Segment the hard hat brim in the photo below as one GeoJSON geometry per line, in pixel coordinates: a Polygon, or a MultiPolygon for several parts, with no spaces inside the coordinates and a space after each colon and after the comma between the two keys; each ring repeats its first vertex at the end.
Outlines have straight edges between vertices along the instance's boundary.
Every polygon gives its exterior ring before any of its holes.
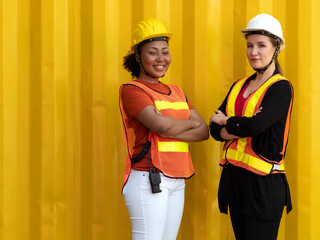
{"type": "MultiPolygon", "coordinates": [[[[247,29],[242,29],[241,32],[244,38],[246,38],[246,33],[248,32],[261,31],[265,31],[269,32],[268,30],[260,28],[245,28],[247,29]]],[[[272,32],[271,34],[279,38],[281,41],[280,45],[282,45],[285,43],[285,40],[279,36],[275,35],[272,32]]],[[[284,46],[282,48],[283,50],[284,46]]]]}
{"type": "Polygon", "coordinates": [[[136,43],[131,46],[131,49],[134,50],[135,46],[140,43],[148,39],[154,38],[157,37],[168,37],[169,41],[170,40],[173,34],[171,32],[167,32],[165,33],[161,33],[150,35],[149,36],[142,39],[138,42],[136,43]]]}

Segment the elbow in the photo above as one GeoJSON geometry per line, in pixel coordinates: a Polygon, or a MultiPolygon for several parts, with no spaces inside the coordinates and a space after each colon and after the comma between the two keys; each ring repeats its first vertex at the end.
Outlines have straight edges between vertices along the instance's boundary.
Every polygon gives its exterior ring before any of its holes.
{"type": "Polygon", "coordinates": [[[209,131],[208,127],[206,127],[205,132],[203,139],[204,140],[208,140],[209,138],[209,131]]]}
{"type": "Polygon", "coordinates": [[[220,137],[221,130],[223,127],[223,126],[212,123],[211,123],[209,127],[210,131],[210,135],[213,136],[211,137],[217,141],[221,141],[221,142],[225,140],[220,137]]]}
{"type": "Polygon", "coordinates": [[[205,138],[202,140],[208,140],[209,138],[209,134],[207,134],[205,138]]]}
{"type": "Polygon", "coordinates": [[[201,128],[201,132],[199,132],[197,141],[201,141],[208,140],[209,138],[209,130],[207,125],[205,123],[202,127],[201,125],[202,130],[201,128]]]}
{"type": "Polygon", "coordinates": [[[223,139],[219,136],[221,135],[211,134],[212,138],[217,141],[223,141],[223,139]]]}

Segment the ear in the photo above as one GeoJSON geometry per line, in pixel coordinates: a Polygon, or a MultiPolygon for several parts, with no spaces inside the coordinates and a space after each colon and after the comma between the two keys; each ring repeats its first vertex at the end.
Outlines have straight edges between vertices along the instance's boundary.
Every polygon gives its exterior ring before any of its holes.
{"type": "Polygon", "coordinates": [[[141,60],[140,61],[140,57],[137,51],[135,51],[135,59],[139,64],[141,60]]]}

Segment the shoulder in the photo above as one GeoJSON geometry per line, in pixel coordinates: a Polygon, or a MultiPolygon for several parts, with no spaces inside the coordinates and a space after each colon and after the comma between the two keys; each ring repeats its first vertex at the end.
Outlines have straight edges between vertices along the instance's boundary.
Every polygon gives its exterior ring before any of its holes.
{"type": "Polygon", "coordinates": [[[276,82],[270,86],[270,91],[281,92],[281,91],[288,92],[293,92],[293,87],[290,81],[286,79],[281,79],[283,80],[280,80],[276,82]]]}
{"type": "Polygon", "coordinates": [[[173,84],[163,84],[165,85],[171,89],[172,90],[180,91],[181,92],[185,92],[182,90],[183,89],[178,86],[179,85],[173,84]]]}
{"type": "Polygon", "coordinates": [[[120,88],[120,97],[124,104],[124,105],[131,106],[142,104],[143,106],[142,102],[146,102],[149,104],[150,104],[151,98],[149,94],[143,85],[138,83],[138,84],[130,82],[130,83],[123,84],[120,88]]]}
{"type": "Polygon", "coordinates": [[[136,95],[146,94],[148,95],[147,91],[144,88],[142,84],[137,84],[133,82],[131,82],[121,85],[120,90],[121,88],[120,94],[121,92],[121,96],[136,95]]]}
{"type": "Polygon", "coordinates": [[[189,101],[187,97],[187,94],[182,90],[183,89],[178,86],[179,85],[171,84],[167,84],[168,88],[169,86],[170,91],[174,91],[174,92],[179,94],[179,95],[184,97],[186,100],[186,101],[190,102],[189,101]]]}
{"type": "Polygon", "coordinates": [[[149,105],[150,105],[154,104],[149,94],[144,90],[138,86],[133,84],[126,84],[121,86],[122,91],[121,89],[120,95],[121,101],[124,107],[124,108],[129,116],[133,116],[136,118],[142,109],[149,105]]]}
{"type": "Polygon", "coordinates": [[[268,89],[265,96],[268,98],[269,97],[271,97],[275,99],[283,100],[287,99],[286,101],[293,98],[293,89],[292,85],[288,80],[284,79],[282,80],[280,80],[271,85],[268,89]]]}

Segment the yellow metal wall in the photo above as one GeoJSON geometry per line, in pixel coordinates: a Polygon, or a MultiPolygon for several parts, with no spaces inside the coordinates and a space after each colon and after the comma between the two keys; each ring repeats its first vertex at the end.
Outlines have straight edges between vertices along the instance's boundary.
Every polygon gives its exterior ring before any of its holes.
{"type": "MultiPolygon", "coordinates": [[[[253,72],[245,58],[245,42],[240,33],[252,17],[261,12],[273,14],[282,24],[287,47],[280,55],[280,61],[286,76],[294,84],[295,96],[286,166],[294,207],[293,212],[283,218],[278,239],[320,239],[320,174],[319,148],[320,120],[319,106],[320,100],[320,31],[320,2],[315,0],[16,0],[0,0],[0,240],[51,240],[130,239],[130,220],[120,192],[126,152],[118,106],[118,89],[121,84],[130,80],[130,75],[121,68],[122,58],[129,49],[132,26],[145,17],[154,17],[164,22],[174,34],[170,44],[173,63],[163,81],[177,84],[183,88],[204,119],[208,120],[213,111],[218,107],[233,81],[253,72]]],[[[229,217],[219,213],[217,206],[217,189],[221,169],[218,165],[221,145],[211,139],[206,142],[191,144],[196,174],[187,184],[185,210],[178,239],[188,240],[219,239],[234,239],[229,217]]]]}

